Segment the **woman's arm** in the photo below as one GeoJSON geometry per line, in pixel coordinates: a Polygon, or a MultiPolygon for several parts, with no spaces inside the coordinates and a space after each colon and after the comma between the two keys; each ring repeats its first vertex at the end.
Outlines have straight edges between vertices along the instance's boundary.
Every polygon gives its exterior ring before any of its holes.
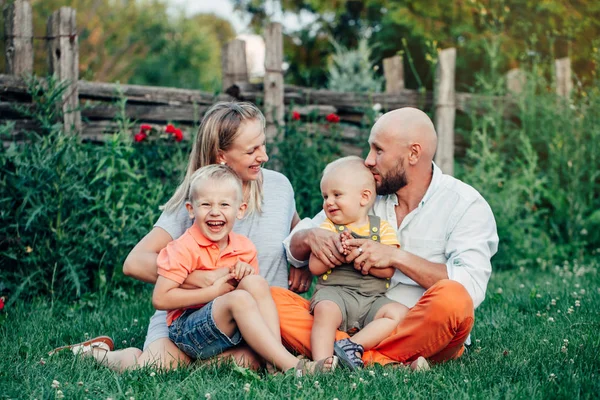
{"type": "Polygon", "coordinates": [[[155,227],[143,238],[142,238],[130,252],[123,265],[123,271],[125,275],[130,276],[141,281],[154,284],[157,280],[157,265],[156,261],[159,253],[173,238],[163,228],[155,227]]]}
{"type": "Polygon", "coordinates": [[[154,289],[152,300],[153,306],[158,310],[169,310],[188,307],[207,303],[219,296],[232,291],[234,287],[226,282],[232,277],[228,274],[215,281],[214,284],[206,288],[196,289],[182,289],[178,283],[162,276],[158,276],[154,289]]]}

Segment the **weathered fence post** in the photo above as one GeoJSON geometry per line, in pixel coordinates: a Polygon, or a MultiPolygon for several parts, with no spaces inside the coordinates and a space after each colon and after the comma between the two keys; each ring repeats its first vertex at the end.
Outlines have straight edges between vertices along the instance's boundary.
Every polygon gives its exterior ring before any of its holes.
{"type": "Polygon", "coordinates": [[[563,58],[555,60],[555,68],[556,90],[556,94],[562,97],[568,98],[573,88],[573,85],[571,75],[571,63],[570,58],[563,58]]]}
{"type": "Polygon", "coordinates": [[[5,48],[5,57],[6,61],[5,68],[5,73],[16,75],[29,74],[33,72],[33,34],[32,11],[31,6],[28,0],[15,0],[14,3],[10,3],[5,6],[3,10],[5,24],[4,28],[5,48]]]}
{"type": "Polygon", "coordinates": [[[517,68],[513,68],[506,73],[506,79],[507,89],[509,93],[518,94],[522,93],[526,82],[526,75],[521,69],[517,68]]]}
{"type": "Polygon", "coordinates": [[[264,88],[264,110],[267,124],[266,129],[267,140],[271,141],[277,136],[277,126],[284,126],[284,85],[282,65],[283,63],[283,44],[282,25],[279,23],[270,23],[265,30],[265,65],[264,88]]]}
{"type": "Polygon", "coordinates": [[[49,73],[55,76],[59,81],[68,83],[68,86],[63,95],[63,101],[62,108],[64,116],[64,128],[66,132],[79,132],[81,128],[81,115],[79,107],[78,78],[79,80],[78,69],[79,65],[78,44],[78,37],[76,23],[76,12],[73,8],[61,7],[58,11],[54,12],[49,18],[47,25],[49,66],[49,73]]]}
{"type": "Polygon", "coordinates": [[[386,93],[396,93],[400,92],[405,88],[404,75],[403,64],[403,60],[401,56],[397,55],[392,57],[383,59],[383,64],[384,74],[386,83],[386,87],[385,89],[386,93]]]}
{"type": "Polygon", "coordinates": [[[223,45],[221,58],[222,64],[222,90],[225,91],[236,82],[249,82],[246,54],[246,41],[235,39],[223,45]]]}
{"type": "Polygon", "coordinates": [[[435,157],[435,161],[445,174],[453,175],[454,159],[454,125],[456,108],[455,89],[455,78],[456,48],[448,48],[439,52],[439,60],[437,72],[436,86],[435,113],[435,126],[438,137],[438,142],[437,151],[435,157]]]}

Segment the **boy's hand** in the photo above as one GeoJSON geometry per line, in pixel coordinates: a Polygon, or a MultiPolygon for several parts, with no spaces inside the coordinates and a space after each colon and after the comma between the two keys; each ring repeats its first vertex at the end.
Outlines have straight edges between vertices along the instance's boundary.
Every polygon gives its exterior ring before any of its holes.
{"type": "Polygon", "coordinates": [[[231,269],[231,273],[235,279],[239,281],[243,278],[248,275],[254,274],[255,272],[254,268],[249,264],[244,262],[238,261],[231,269]]]}
{"type": "Polygon", "coordinates": [[[352,249],[350,245],[349,247],[348,240],[354,239],[353,238],[349,230],[344,230],[344,231],[340,233],[340,241],[342,246],[343,252],[343,253],[346,257],[350,252],[352,249]]]}
{"type": "Polygon", "coordinates": [[[234,278],[233,274],[230,273],[215,280],[211,286],[211,287],[215,288],[218,297],[219,296],[228,293],[234,290],[235,288],[236,287],[229,282],[232,278],[234,278]]]}

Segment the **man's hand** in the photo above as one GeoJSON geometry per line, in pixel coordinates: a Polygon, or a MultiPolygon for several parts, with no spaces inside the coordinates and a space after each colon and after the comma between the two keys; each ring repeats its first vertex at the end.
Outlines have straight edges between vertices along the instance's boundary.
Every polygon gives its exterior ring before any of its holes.
{"type": "Polygon", "coordinates": [[[211,287],[217,292],[215,297],[223,295],[230,292],[236,288],[229,281],[235,278],[232,273],[228,273],[228,274],[221,277],[214,281],[211,287]]]}
{"type": "Polygon", "coordinates": [[[337,233],[332,232],[319,228],[315,228],[310,230],[307,237],[307,242],[311,250],[312,255],[316,257],[325,265],[329,268],[333,268],[344,263],[343,249],[341,244],[340,235],[337,233]]]}
{"type": "Polygon", "coordinates": [[[253,267],[249,264],[241,261],[238,261],[231,269],[231,273],[235,279],[239,281],[246,276],[256,273],[253,267]]]}
{"type": "Polygon", "coordinates": [[[346,262],[354,264],[355,269],[361,271],[364,275],[368,274],[371,268],[387,268],[393,265],[394,256],[398,249],[392,246],[385,245],[368,239],[350,239],[345,242],[348,247],[352,249],[346,257],[346,262]]]}
{"type": "Polygon", "coordinates": [[[298,293],[304,293],[309,289],[312,282],[313,275],[311,273],[308,267],[298,268],[291,267],[289,271],[289,278],[288,282],[289,290],[298,293]]]}

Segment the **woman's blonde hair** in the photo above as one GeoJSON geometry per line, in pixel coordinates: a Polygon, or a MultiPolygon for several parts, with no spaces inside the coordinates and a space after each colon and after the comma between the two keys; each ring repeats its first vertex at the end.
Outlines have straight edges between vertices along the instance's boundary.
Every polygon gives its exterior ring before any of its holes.
{"type": "MultiPolygon", "coordinates": [[[[168,212],[175,212],[186,200],[191,178],[195,171],[204,166],[217,163],[219,151],[228,151],[239,134],[239,127],[246,121],[259,120],[264,130],[265,124],[265,118],[261,111],[253,104],[246,102],[219,102],[214,105],[205,113],[189,157],[188,165],[184,179],[168,202],[160,208],[168,212]]],[[[261,212],[261,207],[263,195],[263,179],[261,174],[257,180],[248,182],[249,191],[247,201],[247,215],[256,212],[261,212]]]]}

